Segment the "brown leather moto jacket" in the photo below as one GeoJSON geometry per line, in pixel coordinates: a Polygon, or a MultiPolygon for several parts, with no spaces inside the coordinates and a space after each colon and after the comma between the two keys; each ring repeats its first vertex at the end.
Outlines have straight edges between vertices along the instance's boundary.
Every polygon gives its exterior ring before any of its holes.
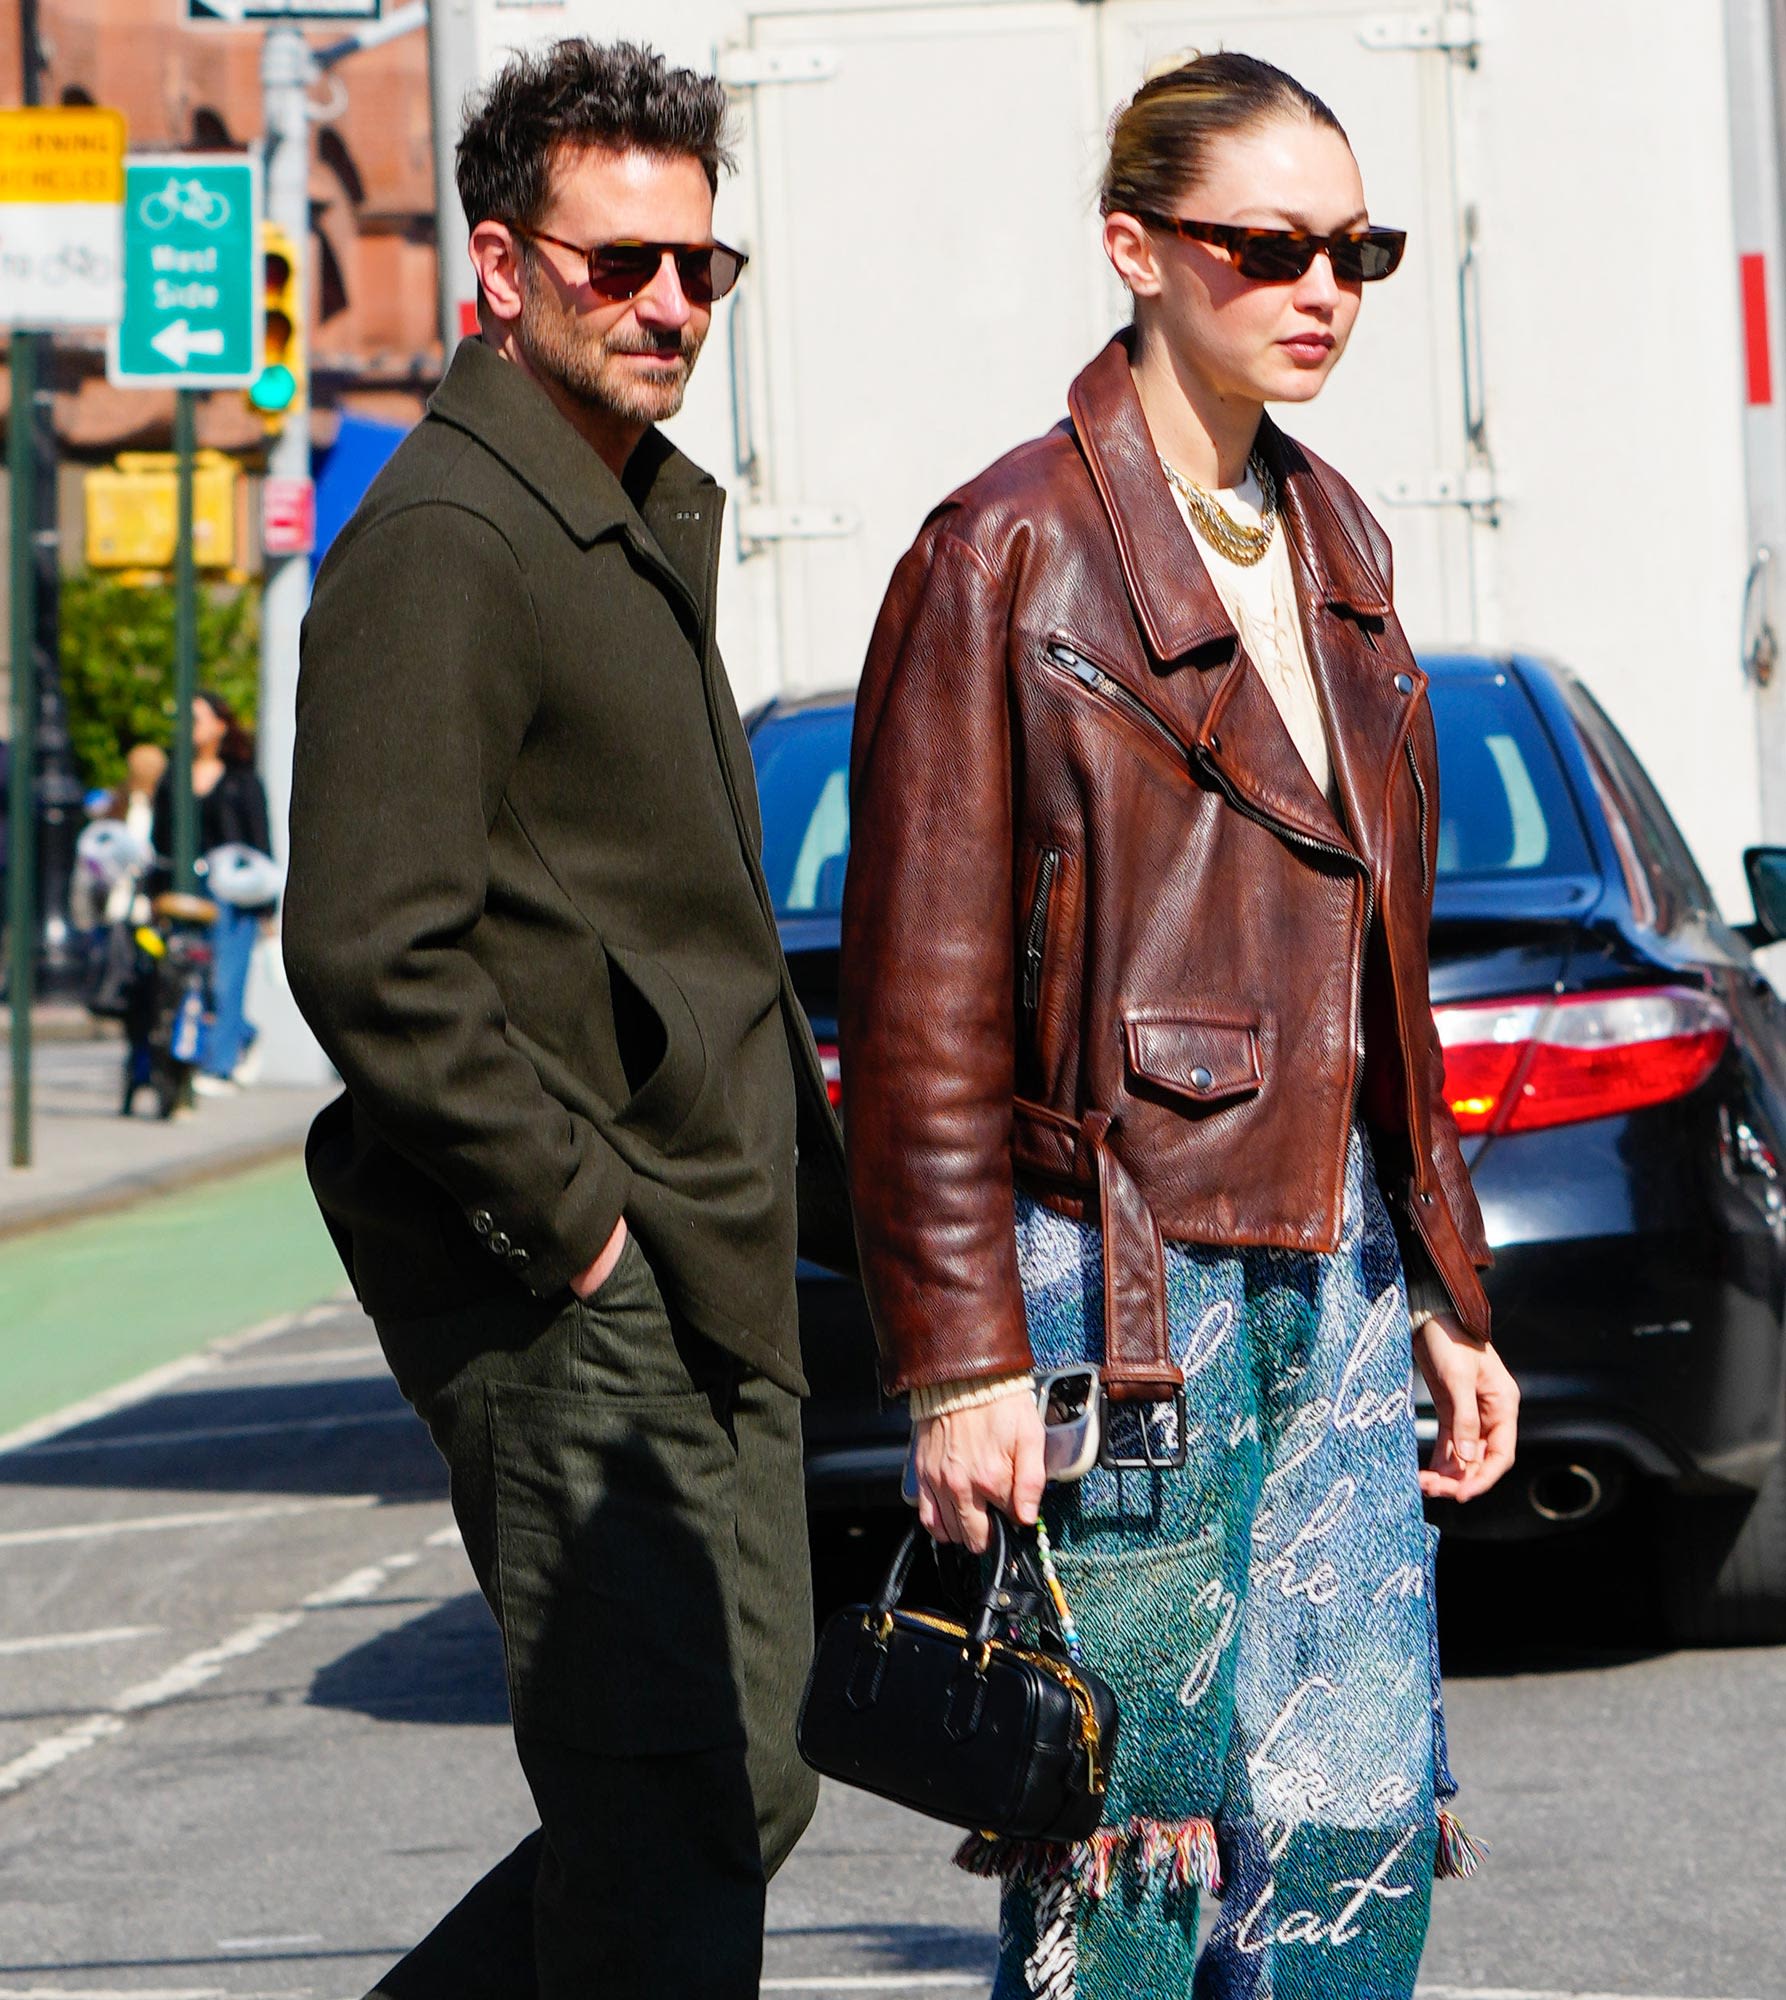
{"type": "Polygon", "coordinates": [[[1388,542],[1345,481],[1267,423],[1261,441],[1276,473],[1344,822],[1317,790],[1227,616],[1169,492],[1132,382],[1126,335],[1112,342],[1072,385],[1069,422],[1008,455],[939,506],[894,574],[858,692],[852,763],[852,854],[845,895],[840,1023],[848,1162],[864,1279],[890,1391],[1030,1367],[1014,1237],[1014,1187],[1104,1226],[1108,1384],[1117,1396],[1164,1396],[1180,1379],[1166,1336],[1162,1240],[1331,1251],[1340,1237],[1347,1137],[1356,1112],[1365,1120],[1411,1276],[1436,1279],[1466,1328],[1487,1336],[1486,1240],[1449,1111],[1428,994],[1427,938],[1438,831],[1435,738],[1424,682],[1392,609],[1388,542]]]}

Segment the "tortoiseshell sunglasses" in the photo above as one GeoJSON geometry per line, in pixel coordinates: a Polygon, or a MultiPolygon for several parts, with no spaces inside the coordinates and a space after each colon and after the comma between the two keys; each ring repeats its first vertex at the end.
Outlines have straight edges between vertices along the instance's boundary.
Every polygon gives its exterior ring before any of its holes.
{"type": "Polygon", "coordinates": [[[1146,225],[1225,249],[1241,275],[1260,282],[1290,282],[1306,274],[1317,254],[1327,253],[1336,278],[1345,283],[1374,282],[1391,276],[1401,261],[1407,240],[1405,230],[1373,228],[1324,236],[1299,231],[1207,223],[1146,211],[1135,211],[1146,225]]]}
{"type": "Polygon", "coordinates": [[[590,288],[606,303],[622,303],[635,297],[655,280],[666,254],[674,258],[681,289],[692,304],[705,306],[731,292],[748,261],[747,255],[721,243],[691,244],[624,239],[586,247],[544,232],[510,225],[515,234],[571,250],[586,260],[590,288]]]}

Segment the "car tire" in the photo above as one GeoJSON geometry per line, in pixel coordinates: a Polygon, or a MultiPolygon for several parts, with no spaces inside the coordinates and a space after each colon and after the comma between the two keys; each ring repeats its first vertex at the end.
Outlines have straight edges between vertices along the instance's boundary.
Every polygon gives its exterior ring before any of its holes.
{"type": "Polygon", "coordinates": [[[1786,1643],[1786,1453],[1781,1453],[1753,1499],[1676,1499],[1669,1504],[1660,1542],[1663,1614],[1670,1639],[1699,1646],[1786,1643]]]}

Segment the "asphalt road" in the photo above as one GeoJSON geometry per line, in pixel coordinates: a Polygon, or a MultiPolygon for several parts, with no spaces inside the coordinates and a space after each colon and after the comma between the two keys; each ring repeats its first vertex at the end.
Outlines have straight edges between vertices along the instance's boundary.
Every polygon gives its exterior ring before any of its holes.
{"type": "MultiPolygon", "coordinates": [[[[0,1442],[0,2000],[235,2000],[357,1996],[531,1821],[506,1741],[500,1653],[453,1529],[433,1451],[383,1373],[367,1325],[348,1307],[321,1307],[259,1333],[51,1434],[0,1442]]],[[[1444,1586],[1450,1721],[1464,1819],[1495,1851],[1475,1882],[1440,1885],[1423,1991],[1431,2000],[1786,1999],[1786,1650],[1670,1654],[1592,1634],[1641,1630],[1614,1572],[1564,1574],[1521,1556],[1449,1563],[1444,1586]]],[[[946,1866],[952,1836],[910,1816],[836,1790],[772,1894],[766,1994],[983,1995],[996,1924],[992,1892],[946,1866]]]]}

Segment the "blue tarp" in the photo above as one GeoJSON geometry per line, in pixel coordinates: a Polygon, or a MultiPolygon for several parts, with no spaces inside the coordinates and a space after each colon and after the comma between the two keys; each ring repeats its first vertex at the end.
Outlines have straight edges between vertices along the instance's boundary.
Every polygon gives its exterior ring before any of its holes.
{"type": "Polygon", "coordinates": [[[331,543],[353,513],[370,484],[407,433],[403,427],[352,415],[342,416],[333,445],[316,460],[316,544],[312,559],[312,577],[331,543]]]}

